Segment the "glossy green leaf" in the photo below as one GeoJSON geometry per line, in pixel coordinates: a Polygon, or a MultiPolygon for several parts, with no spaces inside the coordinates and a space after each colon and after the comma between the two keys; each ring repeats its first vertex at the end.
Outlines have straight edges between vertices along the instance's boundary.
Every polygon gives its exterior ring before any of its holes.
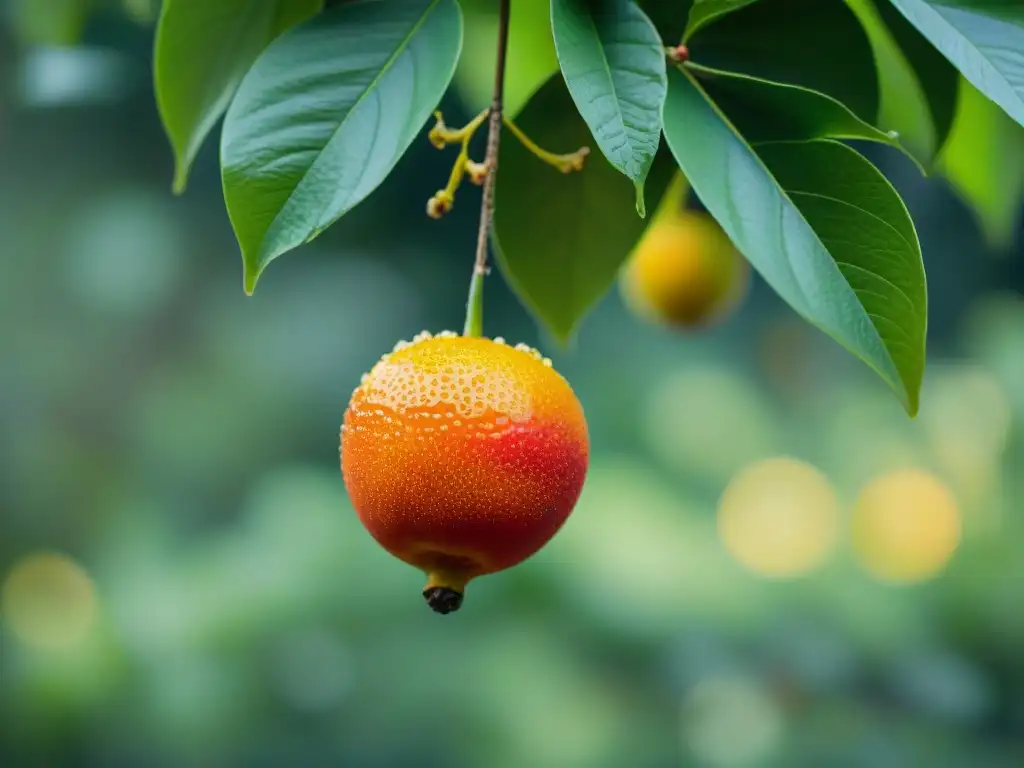
{"type": "Polygon", "coordinates": [[[636,208],[641,217],[646,215],[643,188],[660,142],[662,109],[666,90],[666,59],[663,45],[653,24],[633,0],[551,0],[552,29],[558,58],[569,92],[604,155],[612,165],[634,182],[636,190],[636,208]]]}
{"type": "Polygon", "coordinates": [[[312,16],[322,8],[323,0],[220,0],[200,3],[193,0],[165,0],[158,24],[154,52],[154,84],[159,113],[175,155],[174,191],[180,194],[185,188],[192,163],[210,131],[226,110],[242,78],[262,51],[281,33],[312,16]]]}
{"type": "Polygon", "coordinates": [[[727,116],[748,143],[789,140],[807,140],[819,138],[858,139],[898,146],[898,142],[891,136],[859,118],[845,106],[827,95],[799,86],[776,83],[748,76],[691,66],[689,70],[700,80],[703,89],[727,116]]]}
{"type": "Polygon", "coordinates": [[[452,78],[460,50],[462,30],[460,10],[455,0],[363,0],[339,5],[282,35],[265,50],[242,82],[226,116],[222,135],[221,158],[225,200],[243,255],[246,291],[251,293],[262,270],[276,257],[310,240],[370,194],[385,179],[429,118],[452,78]]]}
{"type": "MultiPolygon", "coordinates": [[[[543,2],[512,2],[510,6],[510,23],[504,91],[504,103],[506,111],[511,114],[518,112],[536,89],[558,70],[558,62],[555,51],[548,4],[543,2]]],[[[460,0],[465,26],[463,48],[454,79],[454,86],[471,110],[476,112],[489,106],[492,99],[496,61],[495,46],[499,24],[499,5],[493,0],[460,0]]]]}
{"type": "Polygon", "coordinates": [[[1024,129],[972,86],[963,81],[957,115],[950,137],[940,156],[940,170],[975,214],[989,244],[997,249],[1006,249],[1011,245],[1020,224],[1024,202],[1024,129]]]}
{"type": "Polygon", "coordinates": [[[761,0],[721,17],[699,30],[688,42],[691,62],[716,69],[744,74],[775,82],[799,85],[832,97],[845,105],[861,119],[873,123],[878,115],[879,95],[872,48],[863,27],[851,9],[839,0],[761,0]]]}
{"type": "Polygon", "coordinates": [[[12,0],[5,11],[16,34],[22,41],[30,44],[64,46],[73,45],[79,42],[90,13],[93,9],[95,0],[12,0]]]}
{"type": "MultiPolygon", "coordinates": [[[[537,320],[562,342],[569,340],[583,316],[613,285],[620,268],[647,225],[632,211],[634,188],[599,152],[591,152],[582,171],[564,174],[543,162],[510,135],[502,142],[497,179],[494,229],[498,262],[510,285],[537,320]]],[[[561,76],[555,75],[535,93],[515,122],[538,144],[553,152],[571,152],[594,143],[590,131],[580,116],[561,76]]],[[[662,147],[647,178],[647,200],[656,208],[675,170],[666,148],[662,147]]]]}
{"type": "Polygon", "coordinates": [[[853,149],[832,140],[768,143],[752,150],[692,78],[676,71],[670,72],[665,114],[665,135],[673,154],[697,195],[760,274],[795,310],[867,363],[893,388],[910,414],[916,413],[924,362],[927,297],[920,249],[914,227],[902,201],[883,175],[853,149]]]}
{"type": "Polygon", "coordinates": [[[926,100],[935,130],[936,150],[940,149],[948,136],[955,116],[960,76],[950,62],[915,28],[889,3],[884,0],[876,0],[881,17],[915,74],[926,100]]]}
{"type": "Polygon", "coordinates": [[[718,18],[754,2],[756,0],[694,0],[689,15],[685,36],[687,39],[701,28],[718,18]]]}
{"type": "Polygon", "coordinates": [[[877,125],[884,130],[898,134],[900,144],[925,168],[929,168],[949,132],[955,107],[958,73],[886,0],[879,4],[872,0],[846,0],[860,19],[869,37],[874,52],[880,87],[880,105],[877,125]]]}
{"type": "Polygon", "coordinates": [[[1011,0],[889,0],[977,89],[1001,107],[1017,122],[1024,125],[1024,3],[1011,0]]]}

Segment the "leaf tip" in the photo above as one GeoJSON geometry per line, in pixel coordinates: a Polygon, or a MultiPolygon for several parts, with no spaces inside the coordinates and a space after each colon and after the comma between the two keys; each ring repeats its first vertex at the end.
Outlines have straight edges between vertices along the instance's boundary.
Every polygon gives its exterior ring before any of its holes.
{"type": "Polygon", "coordinates": [[[252,296],[262,271],[258,266],[253,266],[246,260],[244,265],[243,284],[243,288],[246,296],[252,296]]]}
{"type": "Polygon", "coordinates": [[[636,182],[635,185],[636,196],[635,201],[635,205],[637,213],[641,219],[646,218],[646,210],[644,190],[644,182],[636,182]]]}
{"type": "Polygon", "coordinates": [[[177,162],[172,183],[172,193],[177,196],[183,195],[186,190],[189,178],[189,166],[185,163],[177,162]]]}
{"type": "Polygon", "coordinates": [[[919,397],[917,392],[907,392],[907,398],[904,402],[904,407],[907,414],[910,419],[915,419],[919,412],[919,397]]]}
{"type": "Polygon", "coordinates": [[[573,345],[576,336],[577,322],[567,323],[569,324],[546,321],[544,325],[551,340],[558,349],[563,350],[569,349],[573,345]]]}

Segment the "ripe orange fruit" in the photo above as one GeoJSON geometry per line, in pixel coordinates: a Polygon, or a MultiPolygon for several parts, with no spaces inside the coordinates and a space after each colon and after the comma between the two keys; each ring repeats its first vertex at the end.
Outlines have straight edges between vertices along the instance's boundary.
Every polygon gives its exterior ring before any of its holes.
{"type": "Polygon", "coordinates": [[[620,285],[626,304],[638,315],[661,324],[683,328],[699,327],[721,319],[734,309],[746,295],[750,278],[749,266],[714,219],[706,213],[680,210],[655,219],[638,244],[622,272],[620,285]]]}
{"type": "Polygon", "coordinates": [[[410,343],[401,343],[377,363],[353,393],[342,425],[341,462],[346,488],[361,522],[388,552],[428,574],[424,595],[433,609],[443,614],[458,609],[468,580],[508,568],[533,555],[560,529],[578,500],[589,462],[589,436],[582,408],[568,383],[535,351],[523,345],[509,346],[499,339],[463,337],[447,332],[434,337],[422,333],[410,343]]]}

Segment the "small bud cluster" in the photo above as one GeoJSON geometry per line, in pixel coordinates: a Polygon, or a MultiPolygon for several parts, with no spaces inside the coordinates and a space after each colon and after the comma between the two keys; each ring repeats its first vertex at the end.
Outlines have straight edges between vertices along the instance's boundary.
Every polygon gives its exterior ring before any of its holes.
{"type": "Polygon", "coordinates": [[[584,167],[586,159],[590,152],[590,148],[585,146],[574,152],[564,156],[565,160],[559,167],[562,173],[568,174],[569,173],[582,171],[584,167]]]}
{"type": "Polygon", "coordinates": [[[428,133],[428,139],[435,148],[443,149],[450,144],[460,143],[460,151],[454,162],[447,186],[431,197],[426,206],[427,215],[434,219],[439,219],[449,212],[454,204],[455,194],[463,179],[468,175],[470,182],[478,186],[483,185],[488,173],[488,165],[484,163],[473,161],[468,154],[469,144],[477,130],[483,123],[489,112],[484,111],[461,129],[452,129],[445,125],[441,112],[435,112],[435,124],[428,133]]]}
{"type": "Polygon", "coordinates": [[[689,52],[687,46],[681,44],[677,46],[666,48],[666,54],[669,60],[677,64],[685,63],[689,58],[689,52]]]}
{"type": "Polygon", "coordinates": [[[468,160],[466,166],[466,171],[472,184],[479,186],[483,185],[488,172],[488,165],[485,163],[479,163],[472,160],[468,160]]]}
{"type": "Polygon", "coordinates": [[[434,219],[439,219],[451,210],[454,203],[453,195],[446,190],[439,190],[434,196],[429,199],[426,207],[427,215],[434,219]]]}
{"type": "Polygon", "coordinates": [[[428,133],[428,139],[435,148],[442,150],[448,145],[451,132],[443,121],[442,113],[438,111],[435,114],[435,124],[428,133]]]}

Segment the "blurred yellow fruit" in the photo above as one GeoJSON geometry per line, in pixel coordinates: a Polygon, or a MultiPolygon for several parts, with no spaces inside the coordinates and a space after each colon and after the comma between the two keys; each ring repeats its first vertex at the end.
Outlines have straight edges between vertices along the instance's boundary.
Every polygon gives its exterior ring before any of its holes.
{"type": "Polygon", "coordinates": [[[625,265],[621,278],[621,286],[626,303],[636,313],[655,322],[682,328],[698,327],[717,321],[730,313],[746,295],[750,278],[749,266],[714,219],[706,213],[681,210],[656,217],[625,265]]]}
{"type": "Polygon", "coordinates": [[[925,471],[914,469],[901,469],[877,477],[863,488],[855,505],[852,522],[852,542],[855,553],[863,567],[876,578],[893,582],[913,582],[925,580],[940,571],[951,558],[959,543],[961,535],[961,518],[957,503],[950,490],[938,479],[925,471]]]}
{"type": "Polygon", "coordinates": [[[828,479],[815,467],[796,459],[777,457],[755,462],[739,472],[729,483],[719,502],[718,515],[719,534],[726,549],[739,563],[759,575],[776,578],[795,577],[806,573],[821,565],[833,550],[837,541],[839,513],[837,497],[828,479]]]}
{"type": "Polygon", "coordinates": [[[97,611],[96,597],[91,579],[75,562],[61,555],[53,553],[37,553],[25,557],[15,564],[3,586],[2,601],[4,619],[15,635],[27,645],[50,650],[71,647],[83,640],[95,622],[97,611]]]}

